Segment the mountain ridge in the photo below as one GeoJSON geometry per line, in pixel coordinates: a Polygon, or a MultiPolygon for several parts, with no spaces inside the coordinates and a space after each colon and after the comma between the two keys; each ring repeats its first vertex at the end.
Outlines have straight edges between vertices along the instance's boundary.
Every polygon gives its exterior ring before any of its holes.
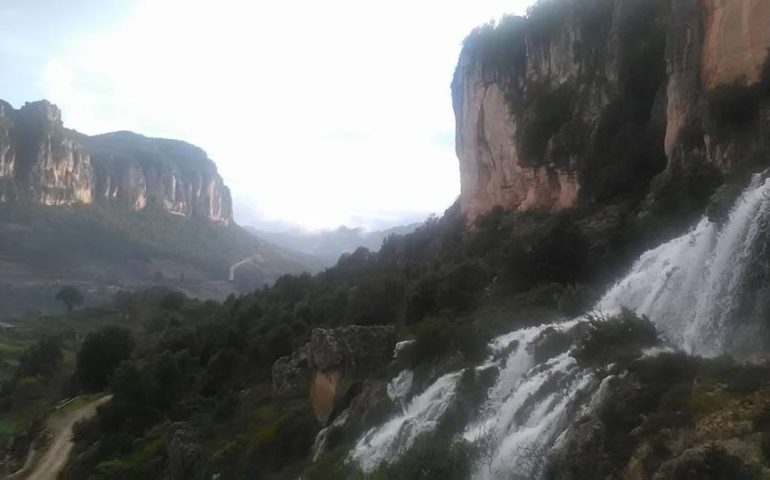
{"type": "Polygon", "coordinates": [[[217,170],[216,166],[201,148],[182,141],[147,137],[133,132],[122,131],[90,136],[65,128],[58,107],[46,100],[28,103],[17,110],[0,99],[0,203],[23,200],[29,200],[48,205],[66,205],[99,203],[142,210],[149,204],[156,204],[170,213],[187,217],[201,216],[223,224],[233,223],[232,202],[230,192],[217,170]]]}

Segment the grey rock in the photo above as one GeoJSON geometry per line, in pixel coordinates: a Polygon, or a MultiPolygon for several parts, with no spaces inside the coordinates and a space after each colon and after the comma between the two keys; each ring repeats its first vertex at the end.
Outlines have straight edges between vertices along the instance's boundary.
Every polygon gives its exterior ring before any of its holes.
{"type": "Polygon", "coordinates": [[[342,367],[347,371],[352,371],[364,372],[389,363],[392,358],[396,340],[395,326],[357,326],[353,325],[335,329],[314,329],[311,334],[309,357],[311,366],[318,370],[324,370],[335,367],[342,367]]]}
{"type": "Polygon", "coordinates": [[[272,368],[272,378],[274,391],[277,395],[291,397],[298,397],[307,395],[311,374],[308,363],[307,350],[308,344],[294,352],[289,356],[285,356],[277,359],[272,368]]]}
{"type": "Polygon", "coordinates": [[[205,450],[194,429],[189,424],[182,422],[171,424],[166,440],[166,445],[168,453],[168,476],[169,480],[201,480],[205,478],[206,462],[205,450]]]}

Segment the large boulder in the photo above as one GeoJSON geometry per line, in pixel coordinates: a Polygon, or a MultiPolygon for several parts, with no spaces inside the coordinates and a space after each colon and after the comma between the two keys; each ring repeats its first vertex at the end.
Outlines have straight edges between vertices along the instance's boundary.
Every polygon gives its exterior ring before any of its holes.
{"type": "Polygon", "coordinates": [[[359,326],[353,325],[334,329],[314,329],[311,334],[309,353],[309,359],[312,367],[322,371],[339,368],[343,368],[348,371],[362,372],[377,368],[389,362],[392,358],[396,340],[395,326],[359,326]]]}
{"type": "Polygon", "coordinates": [[[396,338],[395,326],[355,326],[355,325],[332,329],[314,329],[311,333],[310,342],[290,356],[278,359],[273,366],[273,386],[276,394],[286,396],[300,396],[309,392],[315,415],[320,424],[326,425],[359,394],[364,380],[374,375],[392,361],[396,338]]]}
{"type": "Polygon", "coordinates": [[[396,338],[395,326],[348,326],[335,329],[316,329],[312,331],[309,347],[309,362],[315,372],[311,386],[311,400],[317,420],[324,425],[333,419],[334,415],[346,407],[361,390],[361,381],[392,361],[396,338]]]}
{"type": "Polygon", "coordinates": [[[204,480],[206,468],[206,457],[204,448],[197,433],[192,426],[184,422],[179,422],[171,425],[166,438],[166,446],[168,454],[168,479],[173,480],[204,480]]]}

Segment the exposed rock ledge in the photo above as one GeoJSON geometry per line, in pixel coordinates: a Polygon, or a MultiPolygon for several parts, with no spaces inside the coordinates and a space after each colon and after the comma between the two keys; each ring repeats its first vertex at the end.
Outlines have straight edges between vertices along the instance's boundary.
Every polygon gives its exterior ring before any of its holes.
{"type": "Polygon", "coordinates": [[[285,396],[304,396],[309,392],[313,408],[319,423],[325,425],[340,407],[340,403],[345,399],[349,401],[355,393],[352,387],[373,371],[387,364],[392,360],[396,339],[395,326],[357,326],[353,325],[334,329],[313,329],[310,342],[289,356],[278,359],[273,366],[273,386],[276,393],[285,396]]]}

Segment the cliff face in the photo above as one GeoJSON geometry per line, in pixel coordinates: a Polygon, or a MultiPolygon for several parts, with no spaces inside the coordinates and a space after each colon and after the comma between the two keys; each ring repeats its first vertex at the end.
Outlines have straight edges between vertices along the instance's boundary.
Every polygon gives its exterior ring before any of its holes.
{"type": "Polygon", "coordinates": [[[140,210],[152,205],[177,215],[205,217],[227,225],[232,222],[232,208],[230,194],[214,164],[201,149],[179,141],[147,138],[127,131],[90,137],[63,128],[59,108],[45,101],[27,104],[17,111],[5,102],[0,102],[0,202],[25,199],[47,205],[89,204],[97,202],[140,210]]]}
{"type": "Polygon", "coordinates": [[[560,209],[646,190],[654,176],[668,173],[676,165],[704,162],[724,172],[767,146],[770,73],[768,50],[770,46],[770,3],[747,0],[592,0],[586,1],[564,0],[540,3],[526,18],[508,17],[495,26],[479,27],[466,39],[452,85],[456,124],[456,147],[460,164],[462,210],[471,221],[496,205],[521,210],[536,208],[560,209]]]}

